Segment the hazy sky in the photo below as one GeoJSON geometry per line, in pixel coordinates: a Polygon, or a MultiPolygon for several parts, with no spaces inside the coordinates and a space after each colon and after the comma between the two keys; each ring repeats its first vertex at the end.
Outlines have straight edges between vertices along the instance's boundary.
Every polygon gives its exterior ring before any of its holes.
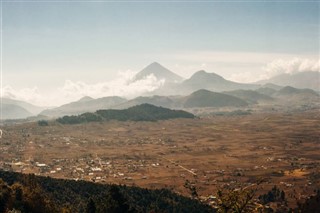
{"type": "MultiPolygon", "coordinates": [[[[75,99],[83,95],[99,96],[116,95],[126,95],[126,88],[133,92],[135,87],[143,88],[147,85],[128,85],[127,81],[135,72],[139,71],[152,62],[157,61],[174,72],[186,78],[201,69],[219,74],[230,80],[250,82],[283,72],[293,72],[314,69],[319,69],[319,19],[320,3],[316,1],[312,2],[275,1],[267,2],[259,1],[225,2],[221,1],[203,2],[194,1],[190,2],[150,2],[146,1],[134,2],[112,2],[32,1],[2,1],[3,30],[2,34],[3,70],[3,83],[5,94],[39,104],[56,104],[75,99]],[[123,87],[121,91],[116,88],[106,88],[106,84],[123,87]],[[66,97],[57,100],[57,91],[66,97]]],[[[158,83],[156,78],[147,84],[158,83]]]]}

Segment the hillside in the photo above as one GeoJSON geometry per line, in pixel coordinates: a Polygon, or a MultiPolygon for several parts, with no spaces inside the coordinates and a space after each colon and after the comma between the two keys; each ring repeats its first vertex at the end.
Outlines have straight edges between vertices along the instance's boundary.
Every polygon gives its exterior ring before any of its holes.
{"type": "Polygon", "coordinates": [[[316,92],[310,89],[299,89],[289,86],[287,86],[278,91],[273,94],[272,97],[276,98],[280,101],[285,103],[298,104],[319,104],[320,102],[320,95],[316,92]]]}
{"type": "Polygon", "coordinates": [[[137,187],[122,186],[107,184],[96,184],[91,182],[70,180],[54,179],[48,177],[44,177],[4,171],[0,171],[0,186],[1,190],[0,197],[0,212],[6,212],[13,209],[19,210],[23,212],[32,212],[36,213],[45,212],[121,212],[215,212],[211,208],[195,200],[178,195],[166,189],[154,190],[145,189],[137,187]]]}
{"type": "Polygon", "coordinates": [[[110,96],[112,97],[106,97],[95,99],[94,99],[90,97],[84,97],[79,100],[78,101],[69,103],[56,108],[45,110],[39,114],[52,117],[58,117],[66,115],[78,115],[87,112],[93,112],[100,109],[108,109],[112,107],[123,103],[127,101],[126,99],[120,97],[114,96],[110,96]]]}
{"type": "Polygon", "coordinates": [[[213,92],[206,90],[199,90],[186,97],[183,100],[183,106],[187,108],[198,107],[241,107],[246,106],[249,104],[248,103],[241,99],[230,95],[219,93],[213,92]]]}
{"type": "Polygon", "coordinates": [[[275,96],[282,96],[299,95],[304,95],[315,96],[319,96],[316,92],[310,89],[298,89],[290,86],[286,86],[275,93],[275,96]]]}
{"type": "Polygon", "coordinates": [[[153,62],[138,73],[135,75],[134,80],[135,81],[145,78],[150,75],[154,75],[158,80],[165,79],[165,82],[168,83],[170,82],[175,83],[180,82],[184,79],[183,78],[164,67],[160,64],[156,62],[153,62]]]}
{"type": "Polygon", "coordinates": [[[45,109],[45,107],[36,106],[32,104],[28,103],[24,101],[17,100],[6,98],[2,98],[2,103],[6,104],[15,105],[23,108],[29,112],[34,115],[36,115],[41,112],[41,111],[45,109]]]}
{"type": "Polygon", "coordinates": [[[142,104],[127,109],[121,110],[110,109],[108,110],[99,110],[94,113],[85,113],[78,116],[66,116],[57,119],[58,122],[64,124],[74,124],[90,122],[105,121],[111,120],[126,121],[130,120],[133,121],[153,121],[170,119],[179,118],[194,118],[193,114],[180,110],[173,110],[148,104],[142,104]]]}
{"type": "Polygon", "coordinates": [[[313,90],[309,89],[299,89],[289,86],[287,86],[285,87],[273,94],[274,97],[282,98],[286,97],[297,98],[316,99],[317,99],[320,97],[318,93],[313,90]]]}
{"type": "Polygon", "coordinates": [[[33,115],[33,114],[22,107],[12,104],[7,104],[3,103],[2,106],[2,119],[20,119],[29,117],[33,115]]]}
{"type": "Polygon", "coordinates": [[[283,86],[289,86],[302,89],[305,88],[311,89],[316,91],[320,91],[320,72],[314,72],[310,71],[308,72],[301,72],[293,74],[283,74],[275,76],[269,79],[257,82],[258,83],[260,84],[271,83],[283,86]]]}
{"type": "Polygon", "coordinates": [[[180,89],[183,91],[187,91],[192,92],[197,90],[204,89],[213,91],[217,92],[222,91],[227,91],[241,89],[254,89],[258,88],[258,85],[250,84],[244,84],[231,81],[227,80],[220,76],[214,73],[209,73],[203,70],[197,72],[188,79],[182,82],[181,86],[180,84],[180,89]]]}

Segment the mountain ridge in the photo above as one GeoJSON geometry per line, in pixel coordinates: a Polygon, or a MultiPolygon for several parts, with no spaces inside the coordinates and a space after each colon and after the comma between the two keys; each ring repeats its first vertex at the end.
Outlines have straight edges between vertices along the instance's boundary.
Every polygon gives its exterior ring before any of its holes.
{"type": "Polygon", "coordinates": [[[316,91],[320,91],[320,72],[316,71],[307,71],[303,72],[300,72],[292,74],[288,74],[286,73],[278,75],[275,76],[265,80],[262,80],[255,83],[262,84],[270,83],[283,86],[290,86],[301,89],[308,88],[306,89],[311,89],[316,91]]]}
{"type": "Polygon", "coordinates": [[[76,115],[87,112],[93,112],[100,109],[107,109],[125,102],[127,100],[118,96],[110,96],[94,99],[90,97],[86,96],[77,101],[68,103],[56,108],[52,109],[45,110],[40,113],[40,115],[43,115],[53,117],[58,117],[66,115],[76,115]]]}

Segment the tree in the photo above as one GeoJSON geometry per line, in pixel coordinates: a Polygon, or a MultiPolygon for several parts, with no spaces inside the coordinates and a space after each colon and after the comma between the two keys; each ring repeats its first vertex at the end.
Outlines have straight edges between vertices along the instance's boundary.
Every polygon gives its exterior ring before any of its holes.
{"type": "Polygon", "coordinates": [[[1,178],[0,180],[0,213],[6,212],[9,208],[10,210],[11,196],[11,190],[10,186],[5,183],[1,178]]]}
{"type": "Polygon", "coordinates": [[[252,184],[248,186],[245,187],[241,186],[237,188],[235,188],[219,189],[217,193],[217,200],[218,212],[224,213],[228,213],[230,212],[234,213],[251,212],[255,212],[260,210],[264,208],[265,207],[255,202],[254,199],[256,193],[258,189],[258,187],[263,181],[262,179],[255,184],[252,184]]]}
{"type": "Polygon", "coordinates": [[[92,198],[90,198],[87,205],[86,212],[89,213],[95,213],[96,211],[96,207],[95,203],[92,198]]]}
{"type": "Polygon", "coordinates": [[[190,194],[191,194],[192,198],[198,198],[198,195],[197,190],[195,184],[192,183],[188,180],[186,180],[184,184],[184,187],[189,190],[190,194]]]}
{"type": "Polygon", "coordinates": [[[44,120],[39,120],[38,123],[39,126],[48,126],[48,124],[49,126],[48,121],[44,120]]]}

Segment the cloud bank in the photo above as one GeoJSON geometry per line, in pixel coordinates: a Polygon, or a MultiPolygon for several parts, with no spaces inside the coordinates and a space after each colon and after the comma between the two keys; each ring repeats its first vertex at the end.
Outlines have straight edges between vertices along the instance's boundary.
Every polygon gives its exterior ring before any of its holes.
{"type": "Polygon", "coordinates": [[[3,97],[26,101],[33,104],[43,106],[58,106],[64,104],[68,102],[75,101],[85,96],[89,96],[95,98],[110,96],[119,96],[127,98],[133,98],[147,92],[153,91],[163,85],[165,81],[164,79],[157,79],[154,75],[150,75],[142,79],[137,81],[133,81],[133,78],[136,73],[129,70],[125,72],[119,72],[118,77],[114,80],[107,82],[102,82],[94,84],[88,84],[84,82],[80,81],[75,82],[70,80],[66,80],[63,86],[54,91],[49,94],[43,94],[37,87],[31,88],[26,88],[18,90],[15,89],[10,86],[3,87],[3,97]]]}
{"type": "Polygon", "coordinates": [[[295,58],[291,60],[282,60],[284,59],[275,60],[267,64],[264,68],[265,72],[263,76],[266,79],[277,75],[284,74],[294,74],[299,72],[312,71],[320,71],[320,59],[318,60],[314,60],[298,58],[295,58]]]}
{"type": "MultiPolygon", "coordinates": [[[[78,100],[84,96],[89,96],[95,98],[110,96],[119,96],[127,98],[133,98],[141,95],[144,93],[153,91],[161,86],[165,83],[165,79],[157,79],[154,75],[150,75],[143,79],[137,81],[133,81],[136,72],[129,70],[124,72],[119,72],[117,78],[111,81],[89,84],[82,81],[78,81],[66,80],[62,86],[50,92],[44,92],[40,89],[36,87],[31,88],[15,89],[11,86],[5,86],[2,91],[3,98],[4,97],[21,100],[40,106],[58,106],[69,102],[78,100]]],[[[260,69],[252,71],[240,71],[239,66],[228,79],[238,82],[256,82],[262,80],[268,79],[277,75],[284,74],[292,74],[305,71],[320,71],[320,60],[301,58],[292,58],[288,59],[286,58],[282,59],[270,60],[270,62],[260,66],[260,69]]],[[[199,65],[198,69],[194,68],[194,73],[199,69],[208,69],[207,71],[212,72],[206,63],[203,63],[199,65]]],[[[180,67],[174,67],[177,69],[180,67]]]]}
{"type": "Polygon", "coordinates": [[[245,72],[232,74],[230,79],[239,82],[255,82],[268,79],[278,75],[285,74],[293,74],[301,72],[310,71],[320,71],[320,60],[315,60],[303,58],[293,58],[289,60],[281,59],[277,59],[270,62],[265,65],[266,66],[261,67],[261,71],[260,73],[254,72],[245,72]]]}

